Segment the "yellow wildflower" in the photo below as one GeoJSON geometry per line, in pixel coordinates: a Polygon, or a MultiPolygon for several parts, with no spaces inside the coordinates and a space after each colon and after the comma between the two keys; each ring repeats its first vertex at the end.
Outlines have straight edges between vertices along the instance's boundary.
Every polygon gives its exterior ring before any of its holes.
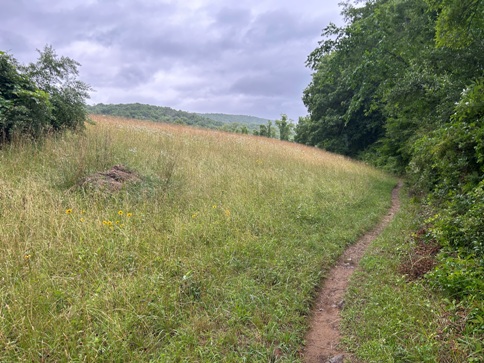
{"type": "Polygon", "coordinates": [[[128,214],[127,212],[127,217],[131,217],[132,215],[133,214],[129,212],[128,214]]]}
{"type": "Polygon", "coordinates": [[[119,210],[118,213],[118,215],[123,215],[123,211],[121,210],[119,210]]]}
{"type": "Polygon", "coordinates": [[[71,214],[73,210],[71,209],[66,209],[65,213],[67,214],[71,214]]]}

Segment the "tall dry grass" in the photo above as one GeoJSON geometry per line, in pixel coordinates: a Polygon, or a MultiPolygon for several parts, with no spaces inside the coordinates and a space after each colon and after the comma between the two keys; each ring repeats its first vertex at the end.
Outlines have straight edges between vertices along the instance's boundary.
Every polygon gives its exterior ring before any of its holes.
{"type": "Polygon", "coordinates": [[[313,294],[322,277],[345,247],[376,223],[389,205],[390,193],[395,180],[365,165],[313,148],[265,138],[99,116],[92,116],[96,124],[88,126],[85,134],[70,134],[46,140],[41,144],[11,145],[0,151],[0,361],[167,362],[237,362],[298,361],[313,294]],[[119,192],[78,186],[83,178],[121,163],[140,176],[141,182],[127,185],[119,192]]]}

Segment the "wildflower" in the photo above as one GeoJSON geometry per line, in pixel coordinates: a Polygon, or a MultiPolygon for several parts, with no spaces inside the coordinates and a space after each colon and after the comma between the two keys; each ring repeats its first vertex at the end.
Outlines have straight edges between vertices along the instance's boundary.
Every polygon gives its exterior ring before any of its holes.
{"type": "Polygon", "coordinates": [[[71,209],[66,209],[65,213],[68,215],[72,213],[73,210],[71,209]]]}
{"type": "Polygon", "coordinates": [[[217,208],[217,205],[213,204],[215,205],[212,205],[212,208],[215,209],[217,208]]]}
{"type": "Polygon", "coordinates": [[[121,215],[119,216],[123,215],[123,211],[121,210],[119,210],[118,213],[118,215],[121,215]]]}
{"type": "Polygon", "coordinates": [[[86,220],[84,218],[80,218],[80,222],[84,222],[86,220]]]}
{"type": "Polygon", "coordinates": [[[24,256],[24,260],[27,261],[29,261],[31,257],[31,254],[25,254],[24,256]]]}
{"type": "Polygon", "coordinates": [[[127,217],[131,217],[132,215],[132,213],[127,213],[127,217]]]}

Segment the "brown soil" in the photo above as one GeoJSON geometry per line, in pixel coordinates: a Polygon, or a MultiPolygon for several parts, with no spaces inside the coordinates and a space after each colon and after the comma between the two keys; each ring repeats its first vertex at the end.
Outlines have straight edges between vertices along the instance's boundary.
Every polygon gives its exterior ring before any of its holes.
{"type": "Polygon", "coordinates": [[[401,185],[400,181],[392,192],[392,205],[386,216],[383,219],[374,229],[363,236],[353,245],[347,249],[330,272],[319,291],[317,299],[311,315],[310,328],[305,338],[306,344],[303,353],[304,362],[309,363],[342,363],[345,359],[350,357],[339,348],[340,336],[339,324],[340,320],[340,311],[344,305],[344,297],[349,281],[350,277],[369,244],[380,234],[393,218],[400,206],[398,195],[401,185]]]}
{"type": "Polygon", "coordinates": [[[95,189],[99,189],[111,191],[118,191],[127,183],[139,182],[141,180],[139,176],[122,165],[114,165],[110,170],[93,174],[85,178],[79,183],[81,187],[90,187],[95,189]]]}
{"type": "Polygon", "coordinates": [[[400,273],[406,276],[407,280],[411,281],[416,280],[424,276],[428,272],[434,269],[437,264],[436,257],[442,247],[433,239],[427,241],[426,235],[427,231],[424,229],[420,229],[414,237],[415,245],[404,258],[399,268],[400,273]]]}

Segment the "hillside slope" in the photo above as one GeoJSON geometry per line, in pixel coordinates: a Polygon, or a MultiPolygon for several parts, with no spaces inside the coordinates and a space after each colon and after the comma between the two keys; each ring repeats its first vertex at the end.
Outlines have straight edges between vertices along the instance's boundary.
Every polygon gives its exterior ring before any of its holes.
{"type": "Polygon", "coordinates": [[[147,120],[178,124],[194,126],[212,129],[218,129],[222,127],[224,123],[193,113],[173,109],[169,107],[164,107],[138,103],[126,104],[104,104],[100,103],[92,106],[87,106],[88,112],[94,114],[106,115],[136,119],[141,120],[147,120]]]}
{"type": "Polygon", "coordinates": [[[315,289],[342,251],[376,223],[389,206],[394,179],[365,165],[313,148],[266,138],[221,132],[170,124],[137,121],[94,115],[84,134],[71,134],[46,140],[41,146],[21,143],[0,150],[0,314],[0,361],[172,362],[177,361],[202,362],[299,362],[315,289]]]}
{"type": "Polygon", "coordinates": [[[253,116],[243,115],[237,115],[217,113],[198,113],[198,115],[211,119],[215,121],[219,121],[225,123],[236,123],[244,125],[252,129],[257,129],[259,125],[266,124],[268,120],[263,118],[253,116]]]}

